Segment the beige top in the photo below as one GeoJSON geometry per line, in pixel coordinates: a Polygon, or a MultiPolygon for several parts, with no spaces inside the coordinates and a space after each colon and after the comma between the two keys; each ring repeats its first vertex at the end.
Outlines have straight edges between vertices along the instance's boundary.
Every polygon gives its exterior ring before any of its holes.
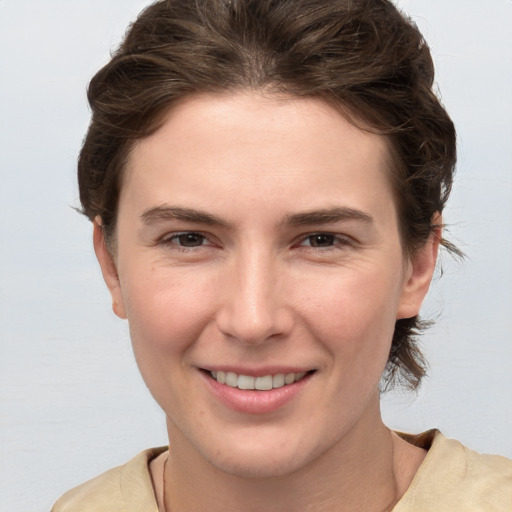
{"type": "MultiPolygon", "coordinates": [[[[500,456],[492,455],[482,455],[470,450],[457,441],[445,438],[439,431],[432,430],[418,436],[400,435],[413,444],[430,450],[407,491],[394,508],[392,512],[512,512],[512,461],[500,456]]],[[[126,465],[115,468],[69,491],[57,501],[51,512],[158,512],[148,465],[151,460],[167,449],[163,447],[144,451],[131,460],[126,465]]]]}

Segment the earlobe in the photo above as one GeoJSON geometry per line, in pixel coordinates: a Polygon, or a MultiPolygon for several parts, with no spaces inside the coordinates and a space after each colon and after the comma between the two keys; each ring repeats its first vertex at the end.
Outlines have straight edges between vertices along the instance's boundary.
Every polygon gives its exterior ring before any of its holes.
{"type": "Polygon", "coordinates": [[[409,266],[403,288],[402,295],[397,314],[397,319],[412,318],[418,314],[423,301],[429,289],[435,268],[442,234],[441,219],[441,215],[437,215],[434,219],[434,228],[429,238],[423,247],[419,249],[409,262],[409,266]]]}
{"type": "Polygon", "coordinates": [[[93,241],[95,253],[99,263],[104,280],[109,290],[112,300],[112,307],[115,314],[119,317],[123,319],[127,318],[124,306],[118,272],[113,256],[107,245],[102,225],[101,219],[98,215],[93,222],[93,241]]]}

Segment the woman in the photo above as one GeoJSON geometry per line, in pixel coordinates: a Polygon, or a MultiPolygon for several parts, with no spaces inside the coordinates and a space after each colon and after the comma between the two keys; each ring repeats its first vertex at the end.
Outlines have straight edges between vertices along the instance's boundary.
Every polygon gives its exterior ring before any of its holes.
{"type": "Polygon", "coordinates": [[[379,405],[380,389],[400,381],[417,388],[424,373],[424,363],[413,336],[422,327],[417,314],[430,284],[440,244],[457,251],[442,238],[442,212],[450,191],[455,163],[455,134],[452,122],[432,92],[433,68],[429,51],[418,30],[386,0],[175,0],[155,3],[142,13],[113,59],[92,80],[88,94],[94,115],[79,159],[79,184],[83,211],[94,224],[94,246],[117,316],[128,319],[135,355],[146,384],[166,414],[170,448],[153,449],[64,495],[53,510],[213,511],[298,509],[308,511],[509,510],[512,502],[512,464],[502,457],[480,456],[433,430],[418,436],[397,435],[382,423],[379,405]]]}

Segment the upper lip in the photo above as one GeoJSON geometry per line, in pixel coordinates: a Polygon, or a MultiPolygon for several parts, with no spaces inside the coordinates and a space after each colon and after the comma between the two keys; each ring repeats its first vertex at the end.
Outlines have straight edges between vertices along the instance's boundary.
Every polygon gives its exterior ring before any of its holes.
{"type": "Polygon", "coordinates": [[[245,367],[230,365],[207,365],[209,366],[200,367],[200,369],[210,372],[214,371],[230,372],[240,375],[244,375],[256,377],[271,375],[308,372],[314,371],[315,368],[300,366],[269,366],[254,368],[256,367],[245,367]]]}

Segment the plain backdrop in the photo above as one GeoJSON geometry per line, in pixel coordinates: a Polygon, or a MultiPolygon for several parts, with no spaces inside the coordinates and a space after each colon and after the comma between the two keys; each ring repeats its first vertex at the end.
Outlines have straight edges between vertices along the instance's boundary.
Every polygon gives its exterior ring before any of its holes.
{"type": "MultiPolygon", "coordinates": [[[[15,512],[48,511],[57,497],[69,488],[113,466],[123,463],[145,447],[167,444],[163,416],[144,387],[133,360],[126,324],[112,315],[110,301],[92,251],[90,223],[72,209],[78,205],[75,178],[76,157],[90,117],[84,92],[89,78],[109,57],[109,51],[119,43],[125,27],[148,2],[137,0],[0,0],[0,429],[0,509],[15,512]]],[[[424,312],[438,321],[422,341],[431,366],[430,375],[417,395],[397,392],[384,396],[384,417],[391,427],[415,433],[435,426],[479,451],[512,456],[512,71],[510,56],[512,45],[512,2],[508,0],[403,0],[398,3],[415,19],[432,47],[442,99],[458,128],[459,146],[458,172],[453,195],[445,216],[450,236],[469,256],[463,264],[443,256],[444,275],[434,283],[424,312]]]]}

